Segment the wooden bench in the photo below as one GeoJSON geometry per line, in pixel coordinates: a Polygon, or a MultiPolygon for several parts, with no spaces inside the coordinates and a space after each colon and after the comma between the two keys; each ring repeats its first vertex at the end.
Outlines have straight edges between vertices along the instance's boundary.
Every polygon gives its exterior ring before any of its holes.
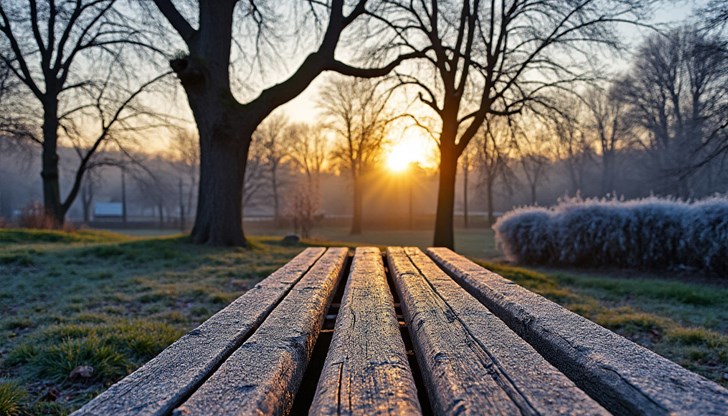
{"type": "Polygon", "coordinates": [[[272,414],[352,415],[575,414],[728,414],[728,390],[661,357],[445,249],[389,248],[384,257],[377,248],[357,248],[353,257],[346,248],[309,248],[154,358],[77,411],[75,415],[249,415],[272,414]]]}

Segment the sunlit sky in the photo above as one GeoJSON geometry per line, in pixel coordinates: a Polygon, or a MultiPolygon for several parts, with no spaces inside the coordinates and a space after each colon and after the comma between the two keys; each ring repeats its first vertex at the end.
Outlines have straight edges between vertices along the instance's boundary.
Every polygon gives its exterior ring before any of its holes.
{"type": "MultiPolygon", "coordinates": [[[[437,168],[437,146],[433,139],[418,128],[404,129],[404,124],[400,124],[395,128],[391,129],[385,149],[385,163],[391,171],[404,170],[412,161],[424,168],[437,168]]],[[[321,86],[326,84],[328,76],[324,74],[316,79],[304,92],[288,103],[277,109],[275,113],[284,113],[291,121],[313,123],[320,117],[316,102],[321,86]]],[[[673,23],[688,18],[694,5],[703,5],[706,1],[688,1],[684,0],[671,2],[656,11],[652,23],[673,23]]],[[[168,97],[162,102],[152,97],[154,106],[166,106],[170,114],[177,114],[183,119],[192,120],[183,90],[179,89],[172,101],[168,97]]],[[[627,41],[634,46],[650,30],[625,25],[622,30],[627,41]]],[[[153,140],[145,140],[144,149],[155,152],[168,150],[168,141],[157,135],[153,140]]],[[[281,81],[286,75],[275,76],[279,73],[292,73],[296,68],[283,63],[284,68],[272,73],[264,83],[268,86],[281,81]]],[[[611,65],[616,71],[626,69],[629,63],[629,55],[625,54],[619,58],[611,61],[611,65]]],[[[340,47],[344,56],[349,48],[343,43],[340,47]]],[[[188,128],[194,128],[194,124],[190,123],[188,128]]],[[[241,73],[242,80],[247,77],[241,73]]],[[[295,62],[289,64],[295,66],[295,62]]]]}
{"type": "MultiPolygon", "coordinates": [[[[410,128],[403,132],[398,128],[390,132],[390,138],[385,151],[385,162],[388,169],[394,172],[402,172],[413,162],[425,168],[435,168],[437,164],[437,146],[433,139],[416,128],[410,128]]],[[[325,82],[325,76],[320,76],[301,94],[293,100],[281,107],[276,111],[284,113],[293,121],[310,122],[320,116],[316,104],[319,89],[325,82]]],[[[651,24],[670,24],[688,18],[694,5],[701,5],[707,1],[683,1],[672,1],[669,6],[664,6],[656,10],[651,24]]],[[[626,25],[621,29],[630,44],[635,45],[651,30],[644,28],[638,28],[626,25]]],[[[626,69],[629,63],[629,57],[625,55],[624,59],[613,60],[611,64],[616,71],[626,69]]]]}
{"type": "Polygon", "coordinates": [[[406,171],[411,163],[416,163],[423,167],[429,168],[433,167],[434,157],[434,143],[423,136],[419,129],[407,129],[397,141],[393,140],[386,152],[385,162],[388,169],[396,173],[406,171]]]}

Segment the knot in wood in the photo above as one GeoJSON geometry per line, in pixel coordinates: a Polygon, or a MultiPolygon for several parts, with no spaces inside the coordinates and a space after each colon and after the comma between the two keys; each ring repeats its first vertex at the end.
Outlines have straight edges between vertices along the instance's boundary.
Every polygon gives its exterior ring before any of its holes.
{"type": "Polygon", "coordinates": [[[193,86],[202,84],[204,80],[203,72],[192,61],[188,55],[183,57],[177,58],[170,60],[170,66],[184,86],[193,86]]]}

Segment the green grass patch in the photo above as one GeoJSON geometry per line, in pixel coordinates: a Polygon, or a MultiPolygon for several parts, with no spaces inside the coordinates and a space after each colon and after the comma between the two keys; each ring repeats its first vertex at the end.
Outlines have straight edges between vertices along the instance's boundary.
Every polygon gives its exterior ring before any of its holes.
{"type": "Polygon", "coordinates": [[[630,296],[636,296],[653,298],[694,305],[719,305],[728,303],[728,289],[687,283],[676,281],[653,279],[623,279],[592,277],[581,276],[577,277],[567,275],[560,277],[560,281],[567,285],[577,284],[583,288],[593,288],[617,297],[630,296]]]}
{"type": "Polygon", "coordinates": [[[12,319],[13,318],[5,320],[3,324],[3,329],[14,330],[20,330],[33,327],[34,325],[32,320],[26,318],[22,318],[12,319]]]}
{"type": "Polygon", "coordinates": [[[578,302],[580,299],[571,292],[560,287],[556,280],[546,275],[523,268],[506,265],[491,262],[476,260],[480,265],[513,281],[558,303],[562,303],[578,302]]]}
{"type": "Polygon", "coordinates": [[[42,378],[57,383],[73,382],[77,381],[87,383],[98,382],[106,384],[115,381],[126,374],[130,365],[126,358],[118,349],[96,337],[88,337],[80,339],[65,339],[54,345],[36,350],[36,354],[32,356],[28,362],[31,372],[36,378],[42,378]],[[74,371],[83,367],[89,367],[88,375],[74,377],[74,371]]]}
{"type": "Polygon", "coordinates": [[[145,363],[178,338],[208,318],[300,252],[306,246],[282,247],[276,238],[252,239],[251,249],[235,248],[215,248],[190,244],[184,236],[147,239],[131,238],[111,233],[91,231],[65,232],[28,230],[0,230],[0,273],[3,277],[0,294],[0,375],[8,379],[7,392],[0,392],[1,405],[21,414],[66,414],[78,408],[111,384],[145,363]]]}
{"type": "Polygon", "coordinates": [[[700,346],[704,346],[710,348],[726,348],[726,338],[712,331],[706,330],[702,328],[693,328],[673,327],[667,334],[668,339],[676,343],[687,345],[700,346]]]}
{"type": "Polygon", "coordinates": [[[20,252],[21,253],[5,254],[0,254],[0,265],[16,266],[25,267],[30,267],[34,265],[33,259],[30,253],[20,252]]]}
{"type": "Polygon", "coordinates": [[[2,229],[0,232],[0,244],[27,244],[50,243],[105,243],[119,241],[127,241],[131,238],[124,235],[106,231],[94,230],[80,230],[71,232],[51,230],[17,229],[2,229]]]}
{"type": "Polygon", "coordinates": [[[571,271],[543,272],[478,260],[474,260],[479,264],[515,282],[560,304],[573,311],[646,347],[683,366],[728,387],[728,380],[724,379],[725,369],[728,364],[728,338],[725,334],[728,317],[728,289],[704,284],[651,278],[629,278],[588,274],[571,271]]]}
{"type": "Polygon", "coordinates": [[[19,416],[26,412],[23,410],[26,408],[28,397],[28,393],[17,384],[12,382],[4,381],[0,380],[0,415],[7,416],[19,416]]]}

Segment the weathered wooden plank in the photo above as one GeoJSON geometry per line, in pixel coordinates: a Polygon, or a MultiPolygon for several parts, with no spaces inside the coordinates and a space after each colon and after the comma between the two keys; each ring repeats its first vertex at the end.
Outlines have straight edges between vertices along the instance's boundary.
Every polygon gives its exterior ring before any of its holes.
{"type": "Polygon", "coordinates": [[[142,367],[116,384],[74,413],[74,415],[159,415],[167,414],[189,396],[211,372],[245,340],[324,253],[324,248],[308,248],[284,266],[259,283],[229,305],[171,345],[142,367]]]}
{"type": "Polygon", "coordinates": [[[586,414],[603,415],[608,413],[542,357],[481,304],[461,288],[418,249],[388,248],[389,266],[397,286],[405,317],[408,323],[433,408],[436,414],[526,414],[539,415],[586,414]]]}
{"type": "Polygon", "coordinates": [[[311,415],[421,415],[416,388],[408,362],[404,343],[401,336],[393,299],[388,286],[380,251],[376,248],[357,248],[337,319],[333,338],[309,413],[311,415]]]}
{"type": "Polygon", "coordinates": [[[533,346],[546,358],[610,411],[617,414],[683,415],[728,415],[728,390],[566,309],[446,249],[430,248],[427,253],[459,283],[533,346]]]}
{"type": "Polygon", "coordinates": [[[324,318],[325,311],[333,296],[336,285],[342,273],[348,252],[347,248],[331,248],[316,263],[272,312],[249,339],[225,361],[215,373],[182,405],[173,413],[177,415],[274,415],[287,413],[290,409],[309,360],[324,318]]]}

